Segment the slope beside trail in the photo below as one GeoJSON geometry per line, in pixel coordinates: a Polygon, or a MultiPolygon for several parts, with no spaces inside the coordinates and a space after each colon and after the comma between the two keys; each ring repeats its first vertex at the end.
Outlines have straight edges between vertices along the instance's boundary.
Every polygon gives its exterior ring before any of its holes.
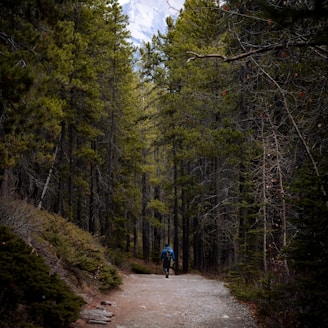
{"type": "Polygon", "coordinates": [[[223,282],[215,280],[210,280],[198,275],[186,274],[188,275],[172,275],[167,279],[162,275],[142,275],[130,274],[123,277],[123,284],[120,289],[109,293],[106,298],[116,305],[110,309],[115,315],[107,326],[118,328],[130,328],[137,327],[144,328],[148,327],[155,328],[175,328],[179,327],[198,328],[255,328],[257,325],[251,315],[247,306],[236,301],[231,295],[223,282]]]}

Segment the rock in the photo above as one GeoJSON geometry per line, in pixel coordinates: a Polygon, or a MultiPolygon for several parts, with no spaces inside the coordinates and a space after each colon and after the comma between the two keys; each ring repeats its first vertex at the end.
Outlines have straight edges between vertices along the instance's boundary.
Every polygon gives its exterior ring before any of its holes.
{"type": "Polygon", "coordinates": [[[116,303],[115,302],[107,301],[101,301],[101,305],[114,306],[116,306],[116,303]]]}
{"type": "Polygon", "coordinates": [[[115,306],[117,305],[113,302],[107,301],[102,301],[100,306],[99,304],[96,308],[89,308],[83,309],[80,313],[80,318],[84,320],[86,323],[91,324],[96,324],[105,325],[109,322],[111,322],[111,317],[115,315],[113,313],[106,310],[105,306],[112,305],[110,306],[115,306]]]}
{"type": "Polygon", "coordinates": [[[81,315],[82,317],[97,316],[112,317],[113,315],[113,313],[105,310],[97,309],[85,309],[81,311],[81,315]]]}
{"type": "Polygon", "coordinates": [[[107,322],[105,322],[100,320],[96,320],[90,319],[85,321],[89,324],[94,324],[107,325],[107,322]]]}
{"type": "Polygon", "coordinates": [[[111,322],[111,319],[110,319],[113,315],[113,313],[105,310],[97,309],[85,309],[81,311],[80,315],[81,319],[84,319],[87,323],[98,324],[106,324],[109,322],[111,322]]]}
{"type": "Polygon", "coordinates": [[[105,310],[107,309],[103,306],[99,305],[95,307],[97,308],[95,309],[101,310],[105,310]]]}

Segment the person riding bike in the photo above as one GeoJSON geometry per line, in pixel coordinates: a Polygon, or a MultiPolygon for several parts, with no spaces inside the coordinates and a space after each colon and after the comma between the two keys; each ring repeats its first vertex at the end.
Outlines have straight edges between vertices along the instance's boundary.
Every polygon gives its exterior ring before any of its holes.
{"type": "Polygon", "coordinates": [[[175,262],[175,258],[174,251],[170,248],[169,244],[166,244],[164,249],[162,250],[161,257],[161,261],[163,261],[163,270],[167,279],[169,276],[169,272],[171,264],[171,260],[175,262]]]}

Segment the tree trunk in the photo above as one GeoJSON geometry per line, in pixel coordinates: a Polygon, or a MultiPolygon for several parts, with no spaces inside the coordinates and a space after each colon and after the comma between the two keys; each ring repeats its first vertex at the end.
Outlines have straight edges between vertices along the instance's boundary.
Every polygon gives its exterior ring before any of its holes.
{"type": "Polygon", "coordinates": [[[264,272],[267,272],[268,268],[267,263],[267,207],[266,209],[267,204],[266,185],[267,185],[266,180],[266,158],[267,154],[266,149],[266,143],[264,137],[264,121],[262,116],[261,125],[261,135],[263,148],[262,163],[262,198],[263,206],[262,204],[263,226],[263,266],[264,272]]]}
{"type": "Polygon", "coordinates": [[[47,191],[53,171],[57,156],[59,150],[59,146],[61,142],[61,138],[62,134],[60,134],[59,142],[60,143],[56,146],[55,151],[53,158],[53,161],[47,177],[46,182],[43,189],[38,206],[38,209],[41,209],[42,207],[43,200],[47,191]]]}
{"type": "Polygon", "coordinates": [[[175,142],[173,147],[174,155],[174,169],[173,167],[174,173],[173,171],[174,177],[174,209],[173,213],[174,227],[174,242],[175,262],[175,274],[178,275],[179,273],[179,219],[179,215],[178,210],[179,212],[178,203],[178,182],[177,180],[178,172],[176,161],[176,146],[175,142]]]}
{"type": "Polygon", "coordinates": [[[89,208],[89,220],[88,229],[91,234],[95,233],[95,208],[94,185],[94,169],[93,164],[90,164],[90,189],[89,208]]]}
{"type": "Polygon", "coordinates": [[[183,257],[183,273],[187,273],[189,269],[189,219],[186,213],[186,199],[185,201],[186,196],[184,191],[182,191],[182,197],[181,195],[182,203],[181,207],[182,209],[182,219],[183,239],[182,253],[183,257]]]}
{"type": "Polygon", "coordinates": [[[0,193],[2,197],[7,198],[9,195],[9,188],[8,184],[9,176],[9,170],[8,168],[4,168],[3,170],[2,177],[0,193]]]}
{"type": "MultiPolygon", "coordinates": [[[[161,248],[161,236],[160,229],[156,227],[154,229],[154,256],[156,263],[159,263],[161,248]]],[[[154,199],[156,200],[160,200],[160,186],[156,185],[154,189],[154,199]]],[[[154,216],[156,220],[160,223],[162,223],[162,214],[157,210],[154,211],[154,216]]]]}
{"type": "Polygon", "coordinates": [[[149,221],[147,217],[147,205],[149,201],[148,189],[147,182],[147,173],[143,173],[142,178],[142,230],[143,252],[143,258],[145,262],[149,262],[150,256],[150,225],[149,221]]]}

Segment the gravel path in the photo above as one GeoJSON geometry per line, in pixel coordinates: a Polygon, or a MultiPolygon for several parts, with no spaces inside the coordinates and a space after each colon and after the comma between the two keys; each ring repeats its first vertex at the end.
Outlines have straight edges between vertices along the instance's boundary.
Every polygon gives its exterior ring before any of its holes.
{"type": "Polygon", "coordinates": [[[228,289],[224,285],[222,281],[210,280],[198,275],[172,275],[167,279],[161,275],[138,275],[132,274],[124,277],[123,284],[119,290],[110,293],[108,296],[110,300],[116,303],[116,307],[111,309],[115,314],[109,326],[119,328],[130,328],[137,327],[144,328],[148,327],[155,328],[174,328],[178,327],[199,328],[253,328],[257,327],[246,306],[235,301],[230,294],[228,289]]]}

